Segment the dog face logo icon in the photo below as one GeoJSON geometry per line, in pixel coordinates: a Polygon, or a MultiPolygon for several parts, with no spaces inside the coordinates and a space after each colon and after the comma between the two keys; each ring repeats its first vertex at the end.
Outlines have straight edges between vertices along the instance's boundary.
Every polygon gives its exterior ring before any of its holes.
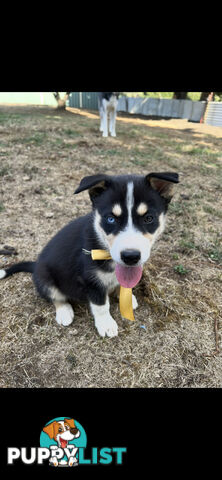
{"type": "Polygon", "coordinates": [[[58,444],[58,446],[64,449],[67,445],[69,440],[74,440],[72,439],[77,438],[80,436],[80,432],[76,427],[74,421],[74,419],[64,419],[64,421],[54,421],[45,427],[44,426],[43,431],[49,435],[50,439],[54,439],[58,444]]]}
{"type": "Polygon", "coordinates": [[[74,466],[78,465],[78,450],[80,446],[85,448],[86,444],[86,435],[82,426],[72,418],[59,417],[47,423],[47,424],[42,430],[40,438],[40,445],[51,449],[51,456],[49,460],[49,464],[55,466],[74,466]]]}

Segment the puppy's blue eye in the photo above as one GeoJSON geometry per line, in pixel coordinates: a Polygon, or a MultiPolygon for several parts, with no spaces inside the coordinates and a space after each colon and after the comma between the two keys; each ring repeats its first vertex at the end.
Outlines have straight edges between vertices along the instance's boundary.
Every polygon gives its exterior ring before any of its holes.
{"type": "Polygon", "coordinates": [[[114,217],[112,216],[108,216],[106,219],[107,223],[110,224],[114,224],[116,221],[114,217]]]}

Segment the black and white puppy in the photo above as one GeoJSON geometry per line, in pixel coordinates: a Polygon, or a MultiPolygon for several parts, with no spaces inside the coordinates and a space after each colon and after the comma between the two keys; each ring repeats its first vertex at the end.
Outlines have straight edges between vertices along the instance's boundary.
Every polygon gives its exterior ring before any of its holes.
{"type": "Polygon", "coordinates": [[[108,122],[109,124],[109,132],[112,137],[116,137],[116,128],[115,130],[116,122],[116,112],[118,101],[119,94],[116,92],[100,92],[98,95],[98,104],[100,116],[100,129],[103,137],[108,137],[108,122]],[[109,122],[107,121],[109,116],[109,122]]]}
{"type": "MultiPolygon", "coordinates": [[[[54,303],[56,310],[56,320],[60,325],[69,326],[74,318],[74,311],[69,301],[84,301],[89,303],[98,333],[102,336],[115,337],[118,333],[117,323],[110,314],[109,293],[121,284],[126,287],[133,287],[140,278],[143,265],[149,258],[151,249],[155,241],[164,230],[167,208],[172,196],[172,188],[174,183],[178,183],[178,174],[170,172],[153,173],[143,176],[132,175],[112,176],[100,174],[83,178],[79,186],[74,193],[76,194],[88,189],[93,208],[91,213],[74,220],[59,231],[48,243],[40,254],[36,262],[24,262],[0,271],[0,279],[21,271],[33,273],[33,281],[40,296],[54,303]],[[104,249],[110,252],[112,259],[93,261],[88,253],[92,249],[104,249]]],[[[137,301],[133,295],[133,308],[137,308],[137,301]]]]}

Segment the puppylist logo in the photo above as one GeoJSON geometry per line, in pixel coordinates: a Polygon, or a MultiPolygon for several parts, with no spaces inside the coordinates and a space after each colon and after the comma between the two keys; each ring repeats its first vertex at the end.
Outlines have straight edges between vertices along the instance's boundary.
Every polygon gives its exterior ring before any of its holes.
{"type": "Polygon", "coordinates": [[[9,447],[8,452],[7,461],[8,465],[15,465],[18,460],[27,465],[36,463],[41,465],[45,463],[53,467],[71,467],[85,465],[105,465],[113,463],[119,465],[123,465],[123,455],[128,450],[124,447],[114,447],[110,448],[106,447],[102,448],[94,447],[91,448],[91,455],[86,456],[85,451],[87,444],[87,436],[83,427],[78,421],[68,417],[56,417],[48,422],[43,428],[40,435],[40,447],[31,447],[31,449],[23,448],[9,447]]]}

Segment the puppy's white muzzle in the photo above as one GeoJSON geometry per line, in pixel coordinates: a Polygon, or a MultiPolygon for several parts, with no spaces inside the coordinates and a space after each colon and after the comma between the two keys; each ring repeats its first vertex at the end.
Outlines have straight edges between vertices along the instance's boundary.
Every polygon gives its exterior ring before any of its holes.
{"type": "Polygon", "coordinates": [[[61,433],[61,438],[68,441],[71,440],[75,439],[73,438],[78,438],[80,436],[80,432],[78,430],[77,434],[72,434],[68,429],[67,431],[62,434],[61,433]]]}
{"type": "Polygon", "coordinates": [[[62,439],[67,440],[73,440],[74,436],[68,429],[66,432],[65,432],[61,435],[62,439]]]}
{"type": "Polygon", "coordinates": [[[136,265],[141,265],[145,263],[148,259],[150,255],[151,247],[150,241],[141,234],[137,233],[129,234],[129,232],[123,232],[118,235],[114,241],[110,250],[110,253],[114,261],[122,265],[125,265],[121,258],[121,252],[128,250],[138,250],[140,253],[140,259],[136,265]]]}

